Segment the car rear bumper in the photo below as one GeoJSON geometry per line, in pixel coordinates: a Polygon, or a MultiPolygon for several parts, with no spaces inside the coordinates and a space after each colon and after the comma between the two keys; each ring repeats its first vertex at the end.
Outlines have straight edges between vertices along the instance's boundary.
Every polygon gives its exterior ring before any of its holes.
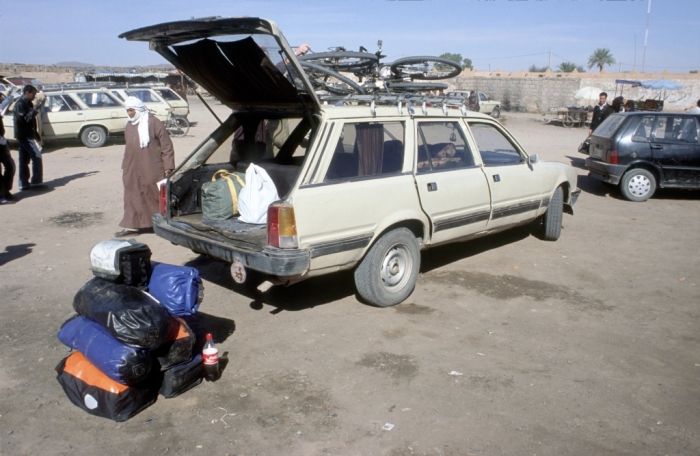
{"type": "Polygon", "coordinates": [[[288,278],[300,277],[309,270],[311,256],[310,251],[298,249],[279,249],[267,246],[257,250],[252,246],[245,248],[223,241],[212,239],[173,225],[161,214],[153,214],[153,226],[155,234],[173,243],[190,249],[198,253],[205,254],[232,263],[236,261],[253,270],[277,277],[288,278]]]}
{"type": "Polygon", "coordinates": [[[622,176],[627,167],[626,165],[619,165],[611,164],[590,158],[586,158],[586,167],[589,171],[589,176],[608,183],[615,185],[619,184],[622,176]]]}

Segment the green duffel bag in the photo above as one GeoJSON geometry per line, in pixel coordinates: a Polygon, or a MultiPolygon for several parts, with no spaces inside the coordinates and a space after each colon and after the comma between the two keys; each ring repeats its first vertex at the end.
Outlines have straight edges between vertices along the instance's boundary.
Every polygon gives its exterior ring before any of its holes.
{"type": "Polygon", "coordinates": [[[202,206],[203,218],[210,220],[226,220],[238,214],[238,195],[240,191],[245,185],[245,174],[241,173],[230,173],[226,170],[221,169],[215,172],[212,177],[211,182],[207,182],[202,185],[202,206]]]}

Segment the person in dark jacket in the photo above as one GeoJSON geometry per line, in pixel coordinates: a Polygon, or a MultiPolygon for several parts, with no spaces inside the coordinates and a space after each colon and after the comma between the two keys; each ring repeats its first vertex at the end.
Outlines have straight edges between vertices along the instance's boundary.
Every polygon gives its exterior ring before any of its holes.
{"type": "MultiPolygon", "coordinates": [[[[3,204],[13,199],[11,192],[15,170],[15,164],[10,153],[8,144],[5,138],[5,130],[3,122],[2,114],[0,114],[0,164],[2,167],[2,172],[0,176],[0,204],[3,204]]],[[[0,93],[0,102],[3,100],[4,96],[0,93]]]]}
{"type": "Polygon", "coordinates": [[[43,181],[43,165],[41,155],[41,151],[37,148],[39,137],[36,125],[36,118],[38,111],[34,108],[33,101],[37,93],[37,89],[31,85],[26,85],[23,90],[23,94],[20,99],[16,102],[14,109],[14,118],[15,138],[18,142],[19,146],[19,184],[20,190],[24,190],[28,189],[33,185],[41,185],[43,181]],[[32,163],[31,182],[30,180],[29,161],[32,163]]]}
{"type": "Polygon", "coordinates": [[[592,119],[590,125],[589,136],[612,112],[612,108],[607,102],[607,93],[602,91],[599,95],[599,103],[594,107],[592,119]]]}

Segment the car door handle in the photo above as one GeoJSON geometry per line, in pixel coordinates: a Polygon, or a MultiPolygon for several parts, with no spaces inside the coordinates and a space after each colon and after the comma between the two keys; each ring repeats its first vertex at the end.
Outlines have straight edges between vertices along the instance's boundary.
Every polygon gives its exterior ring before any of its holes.
{"type": "Polygon", "coordinates": [[[427,188],[429,192],[436,191],[437,191],[438,187],[436,182],[431,182],[427,184],[427,188]]]}
{"type": "Polygon", "coordinates": [[[76,115],[81,116],[84,114],[81,112],[77,112],[76,115]]]}
{"type": "Polygon", "coordinates": [[[498,174],[494,174],[493,176],[492,174],[493,181],[496,182],[500,182],[500,175],[498,174]]]}
{"type": "Polygon", "coordinates": [[[651,149],[663,149],[663,146],[659,144],[652,144],[651,147],[651,149]]]}

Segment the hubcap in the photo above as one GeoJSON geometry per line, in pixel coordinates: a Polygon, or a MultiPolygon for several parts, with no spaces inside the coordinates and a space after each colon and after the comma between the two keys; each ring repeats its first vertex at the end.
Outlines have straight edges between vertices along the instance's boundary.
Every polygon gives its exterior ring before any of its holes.
{"type": "Polygon", "coordinates": [[[94,130],[93,130],[89,132],[88,137],[89,142],[94,143],[98,143],[101,139],[101,134],[98,132],[94,130]]]}
{"type": "Polygon", "coordinates": [[[631,194],[637,197],[642,197],[646,195],[650,191],[651,187],[651,183],[649,179],[645,176],[641,175],[635,175],[630,179],[628,184],[628,188],[631,194]]]}
{"type": "Polygon", "coordinates": [[[404,286],[408,280],[411,274],[413,265],[409,252],[405,246],[401,245],[394,245],[387,253],[383,261],[380,273],[381,279],[384,285],[389,288],[400,288],[404,286]]]}

